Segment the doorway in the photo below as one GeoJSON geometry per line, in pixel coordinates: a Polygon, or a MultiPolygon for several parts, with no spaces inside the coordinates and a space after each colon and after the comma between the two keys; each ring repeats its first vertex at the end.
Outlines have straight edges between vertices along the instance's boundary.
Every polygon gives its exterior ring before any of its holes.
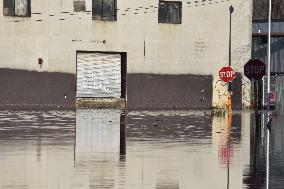
{"type": "Polygon", "coordinates": [[[97,52],[81,51],[77,51],[76,60],[76,73],[77,77],[76,82],[76,98],[113,98],[117,99],[122,98],[126,98],[126,53],[116,52],[97,52]]]}

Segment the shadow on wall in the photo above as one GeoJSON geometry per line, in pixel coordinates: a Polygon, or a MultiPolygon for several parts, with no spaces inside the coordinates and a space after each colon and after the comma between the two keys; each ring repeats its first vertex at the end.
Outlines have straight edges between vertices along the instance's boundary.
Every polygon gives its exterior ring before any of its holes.
{"type": "Polygon", "coordinates": [[[233,94],[232,99],[232,108],[235,110],[241,110],[242,108],[242,97],[243,99],[242,94],[242,74],[238,72],[236,75],[236,77],[232,82],[232,86],[231,84],[233,94]]]}
{"type": "Polygon", "coordinates": [[[1,88],[0,93],[0,108],[51,108],[55,107],[74,108],[75,106],[75,75],[67,73],[54,73],[44,72],[28,71],[20,70],[4,69],[0,69],[0,84],[1,88]]]}

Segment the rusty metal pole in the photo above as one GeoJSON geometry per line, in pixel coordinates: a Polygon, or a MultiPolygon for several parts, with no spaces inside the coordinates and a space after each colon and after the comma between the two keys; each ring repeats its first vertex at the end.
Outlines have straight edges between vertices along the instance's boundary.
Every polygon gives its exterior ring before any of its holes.
{"type": "Polygon", "coordinates": [[[229,91],[228,102],[228,112],[231,113],[232,113],[232,96],[230,92],[229,91]]]}

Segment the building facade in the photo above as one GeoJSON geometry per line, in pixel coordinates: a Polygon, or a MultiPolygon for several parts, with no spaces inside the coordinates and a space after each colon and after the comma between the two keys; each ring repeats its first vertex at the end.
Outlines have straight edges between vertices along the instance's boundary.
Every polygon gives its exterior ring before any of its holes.
{"type": "MultiPolygon", "coordinates": [[[[270,82],[271,90],[270,101],[271,108],[276,108],[279,113],[283,113],[283,107],[284,103],[282,99],[283,93],[282,85],[283,81],[284,69],[284,1],[274,0],[271,7],[271,20],[272,18],[271,27],[271,52],[270,75],[271,75],[270,82]]],[[[268,1],[262,0],[254,0],[253,22],[252,33],[252,58],[259,59],[263,61],[267,66],[268,30],[268,1]]],[[[267,77],[263,80],[258,82],[259,93],[258,95],[262,102],[259,102],[259,106],[267,107],[267,77]]]]}
{"type": "Polygon", "coordinates": [[[34,105],[70,107],[74,106],[76,98],[104,97],[125,98],[129,109],[175,109],[208,108],[215,106],[225,107],[227,103],[227,85],[219,81],[218,71],[224,66],[228,66],[229,44],[230,6],[235,7],[232,16],[232,67],[239,73],[233,84],[233,103],[237,109],[249,105],[249,89],[243,84],[247,82],[243,75],[243,66],[251,56],[252,1],[243,0],[215,1],[206,0],[192,1],[155,1],[149,0],[143,1],[109,0],[41,0],[37,1],[27,0],[0,0],[0,8],[3,12],[0,16],[0,87],[0,103],[2,107],[13,105],[34,105]]]}

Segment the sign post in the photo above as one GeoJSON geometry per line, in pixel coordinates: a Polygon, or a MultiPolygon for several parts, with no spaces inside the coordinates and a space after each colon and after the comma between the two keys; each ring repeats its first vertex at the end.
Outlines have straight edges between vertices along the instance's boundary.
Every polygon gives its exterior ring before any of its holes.
{"type": "MultiPolygon", "coordinates": [[[[221,68],[221,70],[219,72],[219,76],[221,80],[225,82],[231,84],[228,82],[232,82],[235,79],[236,75],[236,74],[233,68],[229,66],[228,66],[221,68]]],[[[228,99],[228,111],[231,112],[232,112],[232,97],[230,89],[229,92],[230,93],[228,99]]]]}
{"type": "Polygon", "coordinates": [[[244,69],[244,74],[250,81],[254,82],[254,87],[255,101],[255,105],[254,107],[257,113],[258,107],[258,99],[257,92],[258,94],[257,85],[258,80],[261,80],[266,73],[266,66],[261,60],[257,59],[251,59],[245,64],[244,69]]]}

